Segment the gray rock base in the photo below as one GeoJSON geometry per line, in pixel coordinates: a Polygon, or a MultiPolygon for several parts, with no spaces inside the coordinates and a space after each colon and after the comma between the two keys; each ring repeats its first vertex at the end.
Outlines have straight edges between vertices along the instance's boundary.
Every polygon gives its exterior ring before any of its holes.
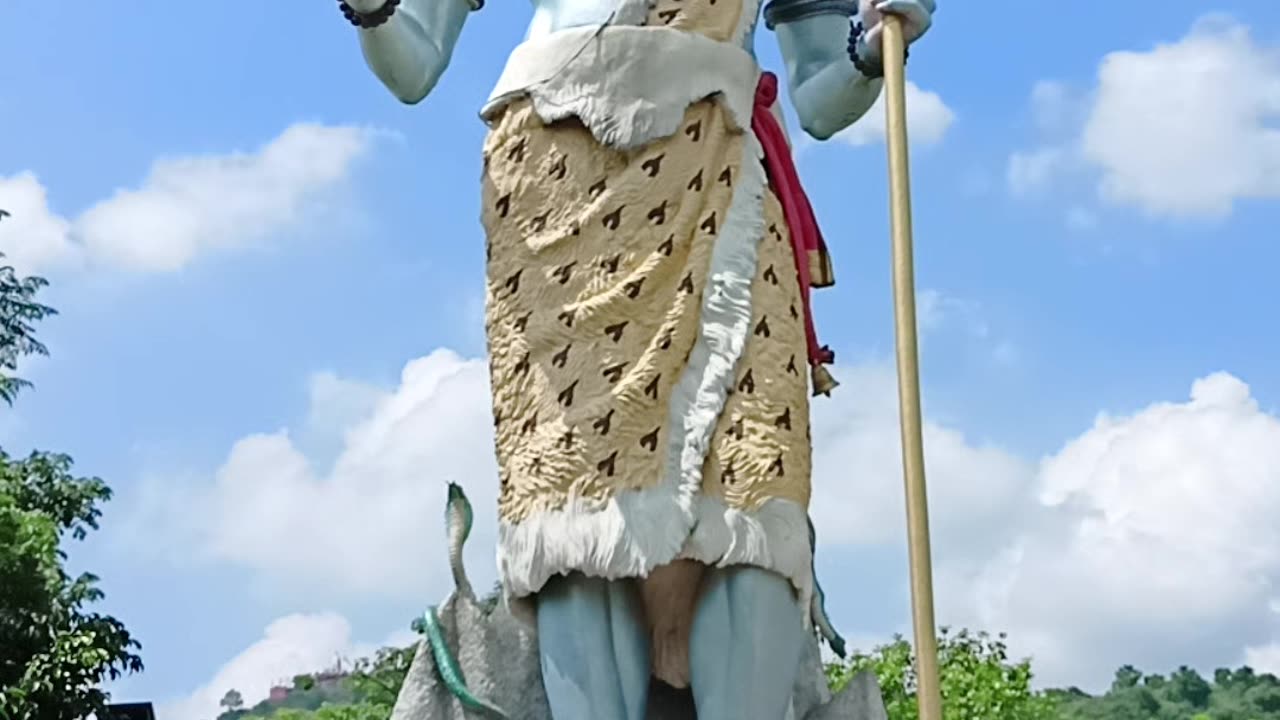
{"type": "MultiPolygon", "coordinates": [[[[500,604],[494,606],[454,594],[438,610],[443,631],[472,693],[505,710],[510,720],[552,720],[542,681],[535,637],[500,604]]],[[[793,693],[791,714],[783,720],[888,720],[876,679],[869,673],[858,674],[839,695],[832,697],[825,678],[816,636],[807,645],[793,693]]],[[[437,670],[428,641],[421,641],[392,714],[392,720],[476,720],[485,714],[465,710],[446,688],[437,670]]],[[[697,720],[691,694],[655,681],[651,691],[647,715],[649,720],[697,720]]]]}

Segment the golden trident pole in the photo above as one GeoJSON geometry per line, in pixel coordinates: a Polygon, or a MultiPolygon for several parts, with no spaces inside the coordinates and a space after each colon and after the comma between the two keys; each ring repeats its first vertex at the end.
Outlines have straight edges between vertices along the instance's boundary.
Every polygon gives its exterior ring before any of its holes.
{"type": "Polygon", "coordinates": [[[890,222],[892,243],[892,263],[901,436],[906,500],[911,594],[917,677],[917,694],[920,720],[942,720],[942,715],[932,583],[931,558],[923,448],[914,281],[905,86],[905,40],[900,19],[891,15],[882,17],[883,27],[882,45],[889,173],[890,222]]]}

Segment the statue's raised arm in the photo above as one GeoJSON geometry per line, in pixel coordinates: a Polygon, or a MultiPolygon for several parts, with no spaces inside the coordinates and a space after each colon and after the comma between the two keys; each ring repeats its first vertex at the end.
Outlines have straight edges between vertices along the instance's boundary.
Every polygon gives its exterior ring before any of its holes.
{"type": "Polygon", "coordinates": [[[893,12],[903,20],[907,43],[914,42],[929,29],[936,6],[935,0],[770,0],[764,11],[766,25],[776,32],[786,67],[792,101],[804,130],[816,139],[825,140],[860,119],[877,99],[883,85],[880,68],[880,15],[893,12]]]}
{"type": "Polygon", "coordinates": [[[430,93],[447,67],[467,16],[483,5],[483,0],[344,0],[341,7],[348,20],[357,27],[364,57],[369,67],[388,89],[401,101],[410,104],[418,103],[430,93]]]}

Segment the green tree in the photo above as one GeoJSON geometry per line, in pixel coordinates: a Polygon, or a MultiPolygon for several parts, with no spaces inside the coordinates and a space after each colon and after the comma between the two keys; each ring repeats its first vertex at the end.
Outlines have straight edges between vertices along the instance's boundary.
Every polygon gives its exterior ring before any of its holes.
{"type": "Polygon", "coordinates": [[[120,621],[89,609],[103,597],[96,576],[87,572],[73,578],[64,568],[66,556],[60,546],[66,536],[79,540],[98,527],[99,504],[110,498],[110,489],[98,478],[74,477],[68,456],[36,452],[22,460],[14,460],[0,449],[0,718],[78,718],[103,709],[108,697],[97,685],[144,668],[135,650],[140,647],[120,621]]]}
{"type": "Polygon", "coordinates": [[[1143,680],[1143,673],[1131,665],[1124,665],[1116,671],[1111,687],[1112,691],[1121,691],[1126,689],[1135,687],[1143,680]]]}
{"type": "MultiPolygon", "coordinates": [[[[93,712],[102,715],[109,696],[98,686],[123,674],[142,671],[143,663],[135,651],[140,647],[120,621],[91,609],[103,596],[96,576],[87,572],[73,577],[65,570],[64,540],[82,540],[99,525],[100,505],[110,499],[111,491],[99,478],[74,476],[69,456],[35,451],[23,459],[15,459],[0,448],[0,720],[82,718],[93,712]]],[[[20,357],[47,352],[34,336],[33,323],[54,312],[34,300],[38,290],[46,285],[44,279],[19,277],[11,266],[0,267],[0,400],[11,405],[18,392],[30,384],[12,374],[20,357]]]]}
{"type": "Polygon", "coordinates": [[[315,681],[314,676],[307,674],[301,674],[294,676],[292,682],[292,686],[295,691],[311,691],[315,686],[315,681]]]}
{"type": "Polygon", "coordinates": [[[1195,709],[1204,709],[1208,707],[1213,687],[1194,670],[1186,666],[1182,666],[1169,677],[1170,692],[1170,699],[1176,702],[1184,703],[1195,709]]]}
{"type": "Polygon", "coordinates": [[[1248,666],[1233,670],[1222,668],[1214,671],[1212,683],[1184,665],[1166,677],[1159,674],[1144,674],[1130,665],[1118,669],[1112,687],[1102,696],[1093,697],[1078,691],[1053,691],[1058,700],[1061,720],[1280,720],[1280,681],[1273,675],[1256,673],[1248,666]]]}
{"type": "Polygon", "coordinates": [[[386,647],[379,649],[372,658],[362,658],[355,663],[349,682],[359,698],[365,703],[386,708],[389,716],[390,710],[394,705],[416,652],[416,646],[402,647],[386,647]]]}
{"type": "MultiPolygon", "coordinates": [[[[940,678],[945,718],[949,720],[1049,720],[1057,717],[1054,697],[1031,689],[1032,674],[1029,660],[1010,662],[1003,633],[996,637],[964,630],[954,633],[943,627],[939,637],[940,678]]],[[[827,667],[828,677],[834,690],[842,688],[853,675],[864,670],[873,671],[880,685],[890,720],[913,720],[918,717],[915,660],[910,644],[904,638],[896,637],[892,643],[875,648],[870,654],[855,654],[847,663],[835,663],[827,667]]]]}
{"type": "MultiPolygon", "coordinates": [[[[3,264],[0,268],[0,400],[11,406],[20,390],[30,387],[29,382],[14,375],[19,360],[26,355],[47,355],[47,348],[35,338],[34,323],[57,313],[54,309],[35,300],[36,294],[48,284],[42,277],[21,277],[11,265],[3,264]]],[[[0,222],[9,215],[6,211],[0,210],[0,222]]],[[[5,255],[0,252],[0,263],[5,255]]]]}
{"type": "Polygon", "coordinates": [[[242,695],[238,690],[230,689],[219,702],[220,707],[224,708],[227,712],[235,712],[244,709],[244,701],[242,695]]]}

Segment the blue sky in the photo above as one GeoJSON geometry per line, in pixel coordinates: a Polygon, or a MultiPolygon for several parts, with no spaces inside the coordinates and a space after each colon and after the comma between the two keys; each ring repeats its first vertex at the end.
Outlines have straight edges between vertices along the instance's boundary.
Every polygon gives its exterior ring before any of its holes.
{"type": "MultiPolygon", "coordinates": [[[[119,698],[175,702],[173,716],[199,717],[201,690],[232,663],[275,669],[383,640],[448,590],[438,572],[435,494],[426,498],[421,532],[367,540],[367,548],[396,556],[386,577],[402,578],[421,554],[422,576],[400,581],[347,577],[351,560],[315,561],[295,573],[253,555],[253,539],[289,549],[288,527],[319,533],[304,516],[274,533],[272,514],[242,513],[259,530],[216,528],[208,507],[240,497],[237,471],[270,501],[272,485],[309,515],[362,548],[377,509],[342,520],[325,484],[376,482],[344,469],[366,437],[399,437],[392,405],[415,417],[481,417],[484,397],[469,385],[483,351],[478,109],[531,13],[492,3],[470,21],[449,71],[426,103],[403,107],[365,69],[353,34],[331,3],[271,3],[248,13],[224,4],[143,1],[128,6],[92,3],[11,3],[0,10],[0,206],[15,212],[19,189],[43,188],[45,199],[21,208],[62,249],[39,256],[13,223],[0,224],[0,251],[52,260],[31,266],[54,281],[46,299],[62,311],[40,330],[53,355],[25,368],[38,387],[0,416],[0,440],[11,453],[36,447],[71,452],[81,472],[105,477],[116,490],[99,535],[73,551],[73,562],[103,575],[108,609],[125,619],[144,644],[147,673],[119,684],[119,698]],[[253,463],[243,438],[287,430],[287,445],[312,462],[309,479],[286,483],[290,468],[253,463]],[[257,158],[264,208],[231,193],[220,171],[257,158]],[[261,151],[299,122],[316,149],[283,159],[261,151]],[[122,188],[177,208],[147,223],[120,208],[122,188]],[[443,347],[459,354],[418,368],[447,389],[415,391],[405,365],[443,347]],[[184,205],[179,192],[155,192],[169,176],[223,188],[184,205]],[[195,248],[168,266],[145,260],[185,231],[195,248]],[[336,634],[299,655],[284,646],[317,626],[336,634]],[[296,632],[263,633],[275,619],[296,615],[296,632]],[[230,223],[210,236],[184,225],[230,223]]],[[[973,8],[942,2],[934,28],[912,53],[909,77],[937,113],[914,116],[913,183],[927,409],[935,432],[930,461],[939,531],[941,619],[1010,630],[1019,649],[1046,657],[1046,680],[1097,685],[1122,661],[1161,669],[1276,657],[1280,540],[1261,511],[1280,508],[1276,407],[1280,397],[1275,228],[1280,219],[1280,6],[1265,1],[1117,3],[1093,17],[1055,5],[995,0],[973,8]],[[1101,637],[1120,637],[1089,656],[1055,635],[1030,587],[1062,559],[1060,583],[1122,583],[1072,610],[1101,637]],[[1202,581],[1163,570],[1198,547],[1207,552],[1203,582],[1239,591],[1143,613],[1141,588],[1196,595],[1202,581]],[[1132,553],[1126,586],[1096,561],[1106,547],[1132,553]],[[976,590],[1012,572],[999,604],[976,590]],[[1091,511],[1077,517],[1044,498],[1056,492],[1091,511]],[[1221,62],[1240,62],[1246,82],[1223,81],[1221,62]],[[1084,543],[1099,517],[1113,546],[1084,543]],[[1181,629],[1193,619],[1208,630],[1192,638],[1181,629]],[[1246,545],[1256,553],[1218,562],[1246,545]]],[[[801,149],[799,166],[836,259],[840,285],[817,296],[820,330],[835,347],[849,382],[833,408],[819,409],[819,478],[851,506],[829,515],[829,526],[896,498],[890,368],[892,341],[884,146],[854,135],[801,149]],[[839,478],[870,447],[888,466],[839,478]]],[[[906,627],[905,557],[894,529],[833,534],[818,563],[837,622],[856,639],[877,640],[906,627]]],[[[490,482],[485,459],[439,443],[439,452],[477,489],[490,482]]],[[[759,55],[766,68],[781,67],[771,33],[758,33],[759,55]]],[[[471,564],[492,578],[491,548],[480,537],[471,564]]],[[[450,429],[483,448],[483,424],[450,429]]]]}

